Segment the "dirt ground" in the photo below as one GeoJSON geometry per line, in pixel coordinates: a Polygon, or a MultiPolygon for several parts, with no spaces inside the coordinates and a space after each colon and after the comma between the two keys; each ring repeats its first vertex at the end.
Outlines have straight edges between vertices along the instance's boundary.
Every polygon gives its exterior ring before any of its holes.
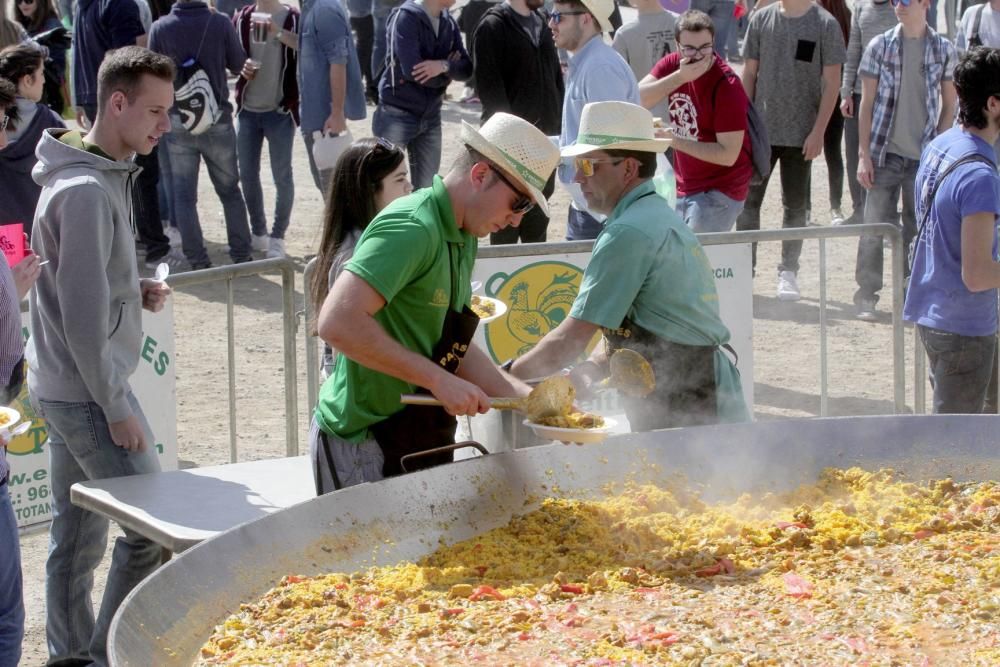
{"type": "MultiPolygon", "coordinates": [[[[820,396],[818,243],[805,243],[799,276],[803,300],[789,304],[775,299],[780,243],[761,245],[754,288],[754,371],[756,419],[800,418],[820,415],[820,396]]],[[[204,466],[229,462],[226,357],[226,294],[223,282],[178,291],[174,297],[179,457],[181,467],[204,466]]],[[[274,274],[235,282],[236,361],[239,461],[285,456],[280,278],[274,274]]],[[[829,415],[888,414],[893,408],[890,295],[885,295],[877,323],[857,322],[853,307],[855,239],[827,241],[828,285],[829,415]]],[[[37,666],[45,663],[44,564],[47,551],[47,533],[37,529],[21,536],[27,621],[22,665],[37,666]]],[[[296,197],[286,249],[302,270],[318,245],[323,201],[311,181],[303,142],[294,145],[296,197]]],[[[228,264],[222,210],[203,168],[200,182],[199,207],[204,234],[215,265],[228,264]]],[[[444,108],[443,171],[459,151],[458,128],[462,120],[478,125],[479,108],[448,100],[444,108]]],[[[813,224],[829,225],[829,192],[825,162],[821,157],[813,167],[813,224]]],[[[300,340],[298,353],[299,405],[298,431],[304,452],[310,406],[306,404],[304,346],[300,340]]],[[[771,182],[762,215],[762,228],[775,229],[781,226],[780,186],[771,182]]],[[[563,240],[568,197],[559,189],[549,204],[555,215],[549,227],[549,240],[563,240]]],[[[912,406],[912,330],[906,329],[907,404],[912,406]]],[[[95,577],[94,600],[99,602],[110,557],[110,547],[95,577]]],[[[265,153],[262,174],[266,206],[273,206],[274,196],[265,153]]],[[[350,123],[355,138],[369,135],[371,106],[368,120],[350,123]]],[[[460,98],[461,88],[456,83],[449,91],[452,100],[460,98]]],[[[302,281],[298,275],[296,289],[301,311],[302,281]]],[[[845,208],[849,208],[850,195],[844,191],[845,208]]]]}

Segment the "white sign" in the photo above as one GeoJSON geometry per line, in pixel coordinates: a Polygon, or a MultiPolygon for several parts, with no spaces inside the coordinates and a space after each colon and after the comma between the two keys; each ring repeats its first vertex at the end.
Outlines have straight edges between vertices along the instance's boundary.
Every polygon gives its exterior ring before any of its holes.
{"type": "MultiPolygon", "coordinates": [[[[482,282],[485,295],[500,299],[508,305],[508,312],[501,318],[478,328],[474,341],[498,363],[520,356],[532,347],[568,315],[580,286],[584,270],[589,262],[591,253],[574,253],[478,259],[473,270],[473,280],[482,282]]],[[[704,250],[714,270],[722,320],[731,332],[730,344],[736,350],[745,400],[752,413],[753,399],[753,346],[752,342],[753,310],[751,249],[749,244],[704,246],[704,250]]],[[[595,409],[605,415],[613,416],[622,410],[618,400],[605,398],[595,409]]],[[[483,430],[494,428],[482,422],[485,429],[475,428],[482,415],[473,420],[473,433],[478,437],[483,430]]],[[[628,429],[623,413],[618,419],[621,429],[628,429]]]]}
{"type": "MultiPolygon", "coordinates": [[[[142,310],[143,337],[138,368],[130,379],[131,388],[140,404],[153,432],[161,466],[165,471],[177,468],[176,400],[172,303],[168,298],[165,308],[157,314],[142,310]]],[[[34,423],[28,432],[12,440],[8,447],[7,460],[10,465],[9,491],[18,526],[25,526],[51,520],[49,469],[48,453],[44,447],[47,435],[45,424],[30,405],[26,386],[10,406],[19,411],[24,419],[31,419],[34,423]]],[[[25,341],[30,335],[28,313],[21,315],[25,341]]]]}

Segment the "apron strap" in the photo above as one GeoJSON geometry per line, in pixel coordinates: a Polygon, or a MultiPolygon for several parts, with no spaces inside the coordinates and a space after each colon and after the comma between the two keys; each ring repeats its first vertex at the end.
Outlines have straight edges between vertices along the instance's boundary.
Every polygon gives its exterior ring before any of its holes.
{"type": "Polygon", "coordinates": [[[733,347],[729,343],[725,343],[720,347],[724,350],[728,352],[732,355],[733,361],[733,366],[738,366],[738,362],[739,358],[737,353],[733,347]]]}
{"type": "MultiPolygon", "coordinates": [[[[331,491],[335,490],[339,490],[343,488],[335,467],[330,450],[330,446],[327,434],[321,428],[319,432],[321,448],[330,472],[334,487],[331,491]]],[[[322,471],[320,470],[316,476],[317,495],[323,495],[328,492],[324,490],[322,471]]]]}

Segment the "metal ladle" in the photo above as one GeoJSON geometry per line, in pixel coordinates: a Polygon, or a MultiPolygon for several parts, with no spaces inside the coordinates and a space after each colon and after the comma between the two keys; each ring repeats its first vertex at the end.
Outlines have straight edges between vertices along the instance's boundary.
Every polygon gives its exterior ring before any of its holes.
{"type": "MultiPolygon", "coordinates": [[[[526,397],[510,398],[489,398],[492,409],[504,409],[517,410],[526,414],[530,421],[534,422],[541,418],[571,414],[576,391],[572,383],[566,376],[551,376],[540,382],[526,397]]],[[[405,394],[400,396],[403,404],[434,406],[442,406],[441,402],[432,396],[420,394],[405,394]]]]}

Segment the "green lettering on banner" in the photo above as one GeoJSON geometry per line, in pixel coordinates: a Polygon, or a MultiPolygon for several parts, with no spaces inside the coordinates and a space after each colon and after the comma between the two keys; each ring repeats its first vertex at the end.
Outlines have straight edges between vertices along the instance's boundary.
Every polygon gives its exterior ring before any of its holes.
{"type": "Polygon", "coordinates": [[[163,454],[164,450],[164,446],[162,443],[158,443],[155,445],[156,451],[157,449],[158,454],[163,454]]]}
{"type": "Polygon", "coordinates": [[[151,337],[147,336],[144,342],[141,353],[141,358],[147,362],[152,363],[153,361],[153,356],[158,342],[151,337]]]}
{"type": "Polygon", "coordinates": [[[158,375],[163,376],[166,372],[167,368],[169,365],[169,355],[165,352],[160,352],[155,363],[153,364],[154,370],[158,375]]]}
{"type": "Polygon", "coordinates": [[[716,279],[720,279],[733,278],[734,274],[731,267],[721,267],[714,269],[714,275],[716,279]]]}

